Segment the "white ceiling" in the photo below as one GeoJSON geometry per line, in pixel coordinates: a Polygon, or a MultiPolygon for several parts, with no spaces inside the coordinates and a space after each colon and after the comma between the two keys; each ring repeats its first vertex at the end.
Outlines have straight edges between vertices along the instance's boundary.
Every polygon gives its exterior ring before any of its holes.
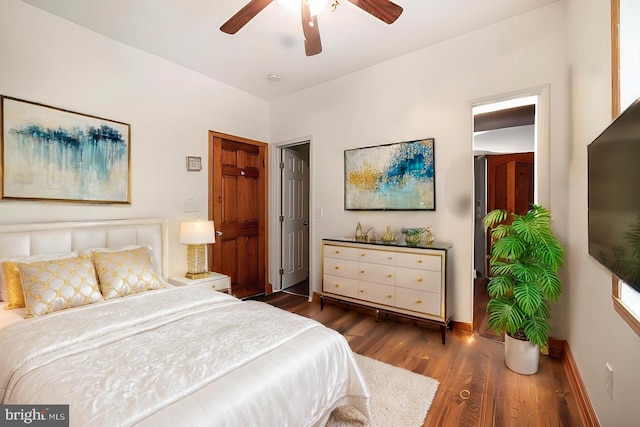
{"type": "Polygon", "coordinates": [[[395,0],[405,11],[395,23],[387,25],[345,0],[341,0],[335,13],[327,10],[317,15],[323,50],[321,54],[310,57],[305,56],[299,8],[291,9],[275,1],[269,5],[235,35],[224,34],[218,28],[246,4],[246,0],[22,0],[28,3],[111,38],[155,55],[267,100],[272,100],[451,38],[552,3],[558,0],[395,0]],[[278,82],[270,81],[266,76],[275,72],[282,77],[278,82]]]}

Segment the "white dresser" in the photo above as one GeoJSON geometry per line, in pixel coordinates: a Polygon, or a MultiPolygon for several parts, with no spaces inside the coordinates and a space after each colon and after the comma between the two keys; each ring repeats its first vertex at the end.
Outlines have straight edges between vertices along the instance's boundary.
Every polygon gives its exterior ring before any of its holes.
{"type": "Polygon", "coordinates": [[[447,307],[447,288],[446,284],[447,256],[450,246],[436,244],[429,247],[410,247],[402,245],[388,245],[377,242],[367,243],[357,243],[350,239],[323,239],[323,291],[321,299],[322,309],[326,298],[366,306],[384,312],[403,315],[421,319],[440,325],[443,345],[445,341],[445,331],[451,320],[451,316],[447,307]]]}

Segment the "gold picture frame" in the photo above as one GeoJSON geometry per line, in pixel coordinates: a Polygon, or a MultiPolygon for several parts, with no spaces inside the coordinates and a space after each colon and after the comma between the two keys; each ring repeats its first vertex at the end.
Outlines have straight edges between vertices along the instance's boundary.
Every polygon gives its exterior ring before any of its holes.
{"type": "Polygon", "coordinates": [[[130,125],[125,123],[71,111],[47,105],[6,96],[0,96],[0,150],[2,175],[1,199],[44,200],[93,203],[130,204],[130,125]]]}

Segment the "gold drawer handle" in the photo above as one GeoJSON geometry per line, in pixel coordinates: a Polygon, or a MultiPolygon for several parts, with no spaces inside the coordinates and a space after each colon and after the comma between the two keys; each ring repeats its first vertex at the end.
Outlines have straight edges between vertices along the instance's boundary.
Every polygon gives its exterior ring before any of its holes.
{"type": "Polygon", "coordinates": [[[423,263],[423,261],[424,260],[420,259],[418,261],[419,265],[421,263],[423,263]]]}
{"type": "Polygon", "coordinates": [[[359,271],[363,274],[365,273],[365,270],[363,270],[359,271]]]}
{"type": "Polygon", "coordinates": [[[423,282],[424,279],[423,278],[419,278],[418,281],[419,282],[423,282]]]}
{"type": "Polygon", "coordinates": [[[362,252],[361,257],[363,257],[367,254],[363,253],[362,252]]]}
{"type": "Polygon", "coordinates": [[[338,288],[340,287],[340,284],[335,284],[335,287],[338,288]]]}
{"type": "Polygon", "coordinates": [[[341,268],[338,266],[333,267],[337,270],[338,270],[341,268]]]}
{"type": "Polygon", "coordinates": [[[416,303],[418,304],[422,304],[422,300],[417,300],[416,303]]]}
{"type": "Polygon", "coordinates": [[[394,296],[391,295],[387,295],[387,298],[391,298],[394,296]]]}
{"type": "Polygon", "coordinates": [[[388,260],[392,260],[393,258],[394,257],[390,256],[389,255],[388,260]]]}
{"type": "Polygon", "coordinates": [[[337,250],[336,249],[335,254],[339,254],[340,252],[341,251],[337,250]]]}
{"type": "Polygon", "coordinates": [[[388,274],[388,278],[392,278],[394,276],[392,274],[388,274]]]}
{"type": "Polygon", "coordinates": [[[360,292],[363,293],[366,291],[363,289],[361,289],[360,292]]]}

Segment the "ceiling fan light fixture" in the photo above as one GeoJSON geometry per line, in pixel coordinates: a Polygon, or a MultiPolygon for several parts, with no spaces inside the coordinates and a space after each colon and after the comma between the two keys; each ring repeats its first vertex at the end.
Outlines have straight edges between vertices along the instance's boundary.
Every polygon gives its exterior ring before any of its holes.
{"type": "MultiPolygon", "coordinates": [[[[322,47],[318,25],[317,14],[327,7],[328,0],[276,0],[281,4],[299,4],[301,9],[301,22],[303,30],[305,43],[305,52],[308,57],[322,53],[322,47]]],[[[352,4],[387,24],[391,24],[396,21],[403,11],[402,7],[389,0],[347,0],[352,4]]],[[[242,28],[259,13],[275,0],[249,0],[249,2],[220,27],[221,31],[228,34],[234,34],[242,28]]],[[[338,0],[332,0],[331,7],[333,12],[339,4],[338,0]]]]}
{"type": "Polygon", "coordinates": [[[327,7],[328,0],[276,0],[278,4],[291,9],[299,9],[302,1],[306,1],[309,5],[310,10],[312,17],[324,11],[327,7]]]}
{"type": "Polygon", "coordinates": [[[276,73],[270,73],[267,77],[269,81],[271,81],[276,82],[281,80],[281,76],[276,73]]]}
{"type": "Polygon", "coordinates": [[[328,0],[302,0],[304,1],[308,1],[310,10],[311,16],[315,16],[325,10],[327,7],[328,0]]]}

